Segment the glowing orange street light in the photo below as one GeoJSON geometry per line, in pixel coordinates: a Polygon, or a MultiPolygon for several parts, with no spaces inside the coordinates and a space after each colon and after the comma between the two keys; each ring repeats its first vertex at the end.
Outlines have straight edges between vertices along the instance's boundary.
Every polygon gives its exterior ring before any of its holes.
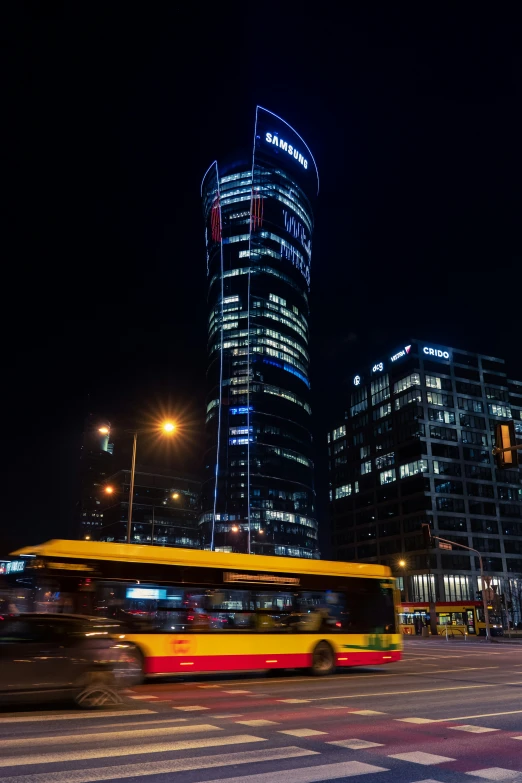
{"type": "Polygon", "coordinates": [[[264,534],[264,530],[263,529],[259,529],[259,534],[264,534]]]}
{"type": "Polygon", "coordinates": [[[235,525],[234,525],[231,527],[231,531],[234,532],[238,532],[239,528],[235,525]]]}
{"type": "Polygon", "coordinates": [[[99,433],[105,435],[109,434],[109,429],[107,426],[103,426],[98,429],[98,431],[99,433]]]}
{"type": "MultiPolygon", "coordinates": [[[[138,429],[128,431],[133,433],[133,445],[131,467],[128,510],[127,527],[127,543],[131,544],[132,518],[134,490],[136,458],[138,429]]],[[[169,420],[162,422],[161,429],[165,434],[172,434],[176,428],[176,424],[169,420]]]]}
{"type": "Polygon", "coordinates": [[[176,499],[175,500],[179,498],[179,493],[176,492],[172,494],[172,499],[176,499]]]}
{"type": "Polygon", "coordinates": [[[114,490],[115,489],[111,486],[106,486],[104,490],[106,494],[113,494],[114,490]]]}
{"type": "Polygon", "coordinates": [[[406,561],[401,559],[400,561],[399,559],[398,565],[402,568],[404,568],[406,565],[406,561]]]}

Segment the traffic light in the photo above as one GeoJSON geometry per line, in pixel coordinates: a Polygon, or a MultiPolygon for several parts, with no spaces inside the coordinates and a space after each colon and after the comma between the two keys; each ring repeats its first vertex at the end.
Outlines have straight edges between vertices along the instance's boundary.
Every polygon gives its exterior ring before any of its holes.
{"type": "Polygon", "coordinates": [[[515,432],[513,420],[507,422],[497,422],[495,429],[495,448],[494,452],[496,466],[498,469],[513,468],[518,467],[518,449],[503,451],[501,450],[516,446],[515,432]]]}
{"type": "Polygon", "coordinates": [[[422,532],[424,543],[425,549],[429,549],[433,548],[433,540],[432,540],[430,524],[428,523],[422,523],[422,532]]]}

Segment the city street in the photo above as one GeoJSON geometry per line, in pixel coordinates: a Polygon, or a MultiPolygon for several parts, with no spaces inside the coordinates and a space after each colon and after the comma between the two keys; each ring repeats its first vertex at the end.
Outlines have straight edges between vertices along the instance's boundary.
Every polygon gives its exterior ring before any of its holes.
{"type": "Polygon", "coordinates": [[[522,781],[522,645],[406,638],[403,662],[380,668],[355,669],[323,679],[300,673],[198,678],[193,680],[149,682],[126,692],[123,707],[96,711],[76,711],[67,706],[50,710],[5,709],[0,714],[0,780],[4,783],[86,783],[140,779],[158,783],[264,783],[304,783],[363,779],[367,783],[454,783],[473,780],[522,781]]]}

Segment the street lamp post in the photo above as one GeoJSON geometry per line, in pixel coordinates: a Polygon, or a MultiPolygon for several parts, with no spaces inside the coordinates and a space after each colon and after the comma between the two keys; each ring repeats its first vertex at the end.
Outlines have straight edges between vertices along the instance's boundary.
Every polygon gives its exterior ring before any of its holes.
{"type": "Polygon", "coordinates": [[[137,441],[138,431],[136,430],[133,434],[133,444],[131,469],[128,510],[127,533],[127,543],[131,544],[131,528],[132,520],[133,500],[135,476],[136,453],[137,449],[137,441]]]}
{"type": "Polygon", "coordinates": [[[408,589],[407,578],[407,572],[406,570],[407,564],[405,560],[401,559],[398,563],[399,567],[403,570],[403,579],[404,595],[404,599],[406,603],[409,601],[408,589]]]}
{"type": "MultiPolygon", "coordinates": [[[[139,429],[126,431],[133,433],[133,444],[131,468],[128,511],[127,530],[127,543],[131,544],[131,534],[134,488],[137,445],[137,440],[139,429]]],[[[170,435],[175,431],[176,426],[172,421],[167,421],[162,424],[162,431],[170,435]]]]}

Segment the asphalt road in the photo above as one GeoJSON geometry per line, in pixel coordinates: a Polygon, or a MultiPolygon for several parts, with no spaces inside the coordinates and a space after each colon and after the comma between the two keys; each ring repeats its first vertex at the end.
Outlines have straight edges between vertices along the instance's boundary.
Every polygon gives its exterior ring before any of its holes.
{"type": "Polygon", "coordinates": [[[0,782],[5,783],[87,783],[138,779],[153,783],[308,783],[315,781],[362,781],[369,783],[470,783],[474,780],[522,781],[522,646],[425,639],[406,640],[404,661],[384,667],[352,670],[323,679],[302,674],[211,677],[182,681],[154,681],[126,692],[124,705],[119,709],[85,712],[62,709],[0,711],[0,782]]]}

